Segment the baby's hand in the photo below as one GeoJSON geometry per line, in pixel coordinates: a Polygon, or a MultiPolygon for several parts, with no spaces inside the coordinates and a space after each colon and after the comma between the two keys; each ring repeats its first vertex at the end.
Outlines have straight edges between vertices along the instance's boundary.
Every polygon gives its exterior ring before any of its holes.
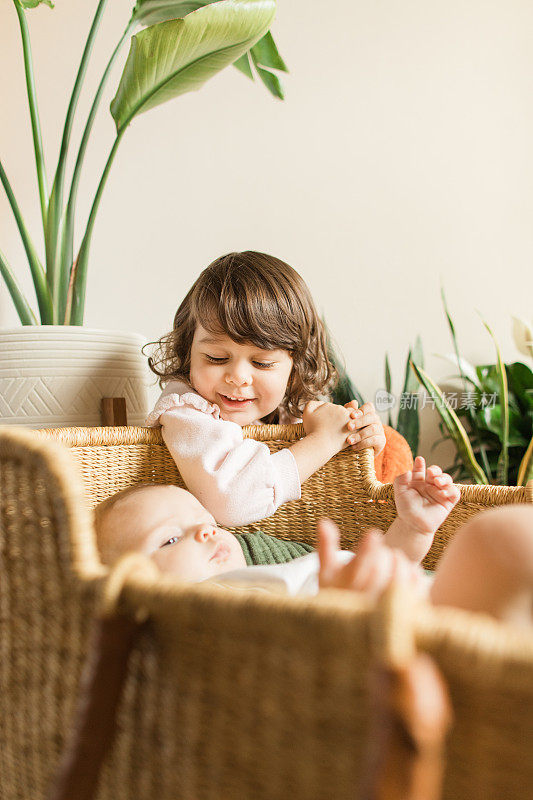
{"type": "Polygon", "coordinates": [[[358,547],[356,552],[348,563],[342,564],[338,562],[336,555],[339,550],[339,529],[331,520],[322,520],[318,523],[319,586],[321,588],[337,588],[364,592],[373,597],[378,597],[393,579],[417,586],[421,581],[421,574],[416,564],[412,562],[400,550],[388,548],[385,544],[381,532],[373,529],[367,533],[358,547]]]}
{"type": "Polygon", "coordinates": [[[303,422],[306,435],[313,435],[325,437],[332,446],[333,452],[337,452],[345,445],[349,430],[348,424],[352,418],[352,410],[329,402],[315,401],[310,401],[306,406],[303,413],[303,422]]]}
{"type": "Polygon", "coordinates": [[[460,498],[459,488],[453,484],[452,478],[438,466],[431,466],[426,470],[425,458],[417,457],[412,470],[396,478],[394,482],[394,496],[399,519],[413,533],[433,535],[443,522],[460,498]]]}
{"type": "Polygon", "coordinates": [[[344,406],[351,411],[353,420],[348,425],[350,431],[356,431],[347,437],[347,444],[352,445],[354,450],[361,450],[372,447],[376,456],[385,448],[386,440],[383,425],[376,412],[372,403],[365,403],[359,410],[357,400],[352,400],[344,406]]]}

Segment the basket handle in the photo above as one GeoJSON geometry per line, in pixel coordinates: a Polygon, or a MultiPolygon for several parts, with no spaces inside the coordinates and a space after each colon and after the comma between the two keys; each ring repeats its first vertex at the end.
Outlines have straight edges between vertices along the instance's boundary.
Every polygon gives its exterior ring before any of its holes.
{"type": "Polygon", "coordinates": [[[445,739],[452,722],[451,702],[445,681],[433,659],[428,654],[416,652],[414,633],[414,614],[416,603],[410,592],[392,586],[385,594],[378,605],[374,619],[373,632],[375,659],[370,678],[370,718],[369,735],[360,800],[438,800],[441,796],[445,739]]]}
{"type": "Polygon", "coordinates": [[[122,559],[110,574],[104,587],[101,612],[94,622],[88,646],[88,653],[81,678],[78,700],[73,725],[66,743],[54,781],[47,800],[91,800],[96,796],[102,763],[109,752],[115,736],[117,711],[127,675],[130,655],[141,632],[145,628],[147,615],[139,613],[136,617],[119,612],[119,601],[126,582],[131,573],[145,565],[145,558],[132,554],[122,559]]]}

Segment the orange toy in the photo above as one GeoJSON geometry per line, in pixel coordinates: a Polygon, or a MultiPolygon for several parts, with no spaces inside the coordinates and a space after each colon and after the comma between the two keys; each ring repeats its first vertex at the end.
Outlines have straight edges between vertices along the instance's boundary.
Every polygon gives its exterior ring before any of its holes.
{"type": "Polygon", "coordinates": [[[383,450],[375,459],[375,470],[377,480],[383,483],[389,483],[393,481],[395,477],[413,468],[413,458],[411,450],[405,438],[393,428],[388,426],[384,426],[386,440],[386,444],[383,450]]]}

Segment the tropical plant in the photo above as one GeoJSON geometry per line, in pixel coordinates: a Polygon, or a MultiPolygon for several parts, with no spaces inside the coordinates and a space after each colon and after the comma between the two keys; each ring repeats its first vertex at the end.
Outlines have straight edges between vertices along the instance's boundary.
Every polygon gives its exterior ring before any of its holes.
{"type": "MultiPolygon", "coordinates": [[[[129,125],[139,114],[187,92],[199,89],[205,82],[232,63],[248,77],[253,78],[253,69],[273,95],[282,98],[283,91],[275,71],[286,71],[286,67],[268,30],[274,17],[276,0],[137,0],[123,33],[107,63],[91,106],[79,146],[69,187],[66,178],[67,159],[75,114],[91,53],[107,2],[99,0],[81,59],[67,111],[58,160],[50,192],[48,191],[29,33],[25,11],[43,3],[53,8],[51,0],[13,0],[20,27],[46,257],[40,257],[27,228],[4,168],[0,161],[0,177],[20,233],[31,272],[41,324],[66,324],[81,325],[83,321],[88,262],[95,221],[104,188],[119,145],[129,125]],[[123,46],[128,40],[130,49],[118,87],[110,108],[116,129],[116,134],[96,192],[78,251],[75,257],[74,226],[80,176],[95,116],[113,66],[123,46]],[[136,28],[143,28],[135,35],[131,35],[136,28]]],[[[0,270],[23,326],[38,324],[37,317],[23,293],[13,270],[4,255],[0,252],[0,270]]]]}
{"type": "Polygon", "coordinates": [[[457,480],[468,480],[478,484],[513,484],[524,485],[533,475],[533,373],[527,365],[520,362],[504,364],[498,343],[490,327],[483,323],[495,345],[496,357],[495,363],[475,367],[460,355],[456,332],[443,291],[442,298],[455,353],[447,357],[460,373],[453,377],[460,381],[461,404],[457,405],[457,392],[453,393],[455,402],[425,373],[420,364],[413,360],[413,370],[434,403],[440,417],[439,427],[444,438],[440,441],[450,440],[455,444],[456,454],[453,465],[447,469],[457,480]]]}
{"type": "MultiPolygon", "coordinates": [[[[414,347],[409,349],[405,369],[405,376],[395,425],[393,422],[391,410],[389,408],[388,424],[396,429],[407,441],[415,458],[418,453],[420,434],[420,428],[418,404],[418,396],[419,382],[411,369],[411,363],[414,358],[418,364],[423,365],[423,351],[421,337],[417,336],[414,347]]],[[[385,386],[387,392],[393,399],[391,375],[389,360],[386,353],[385,362],[385,386]]]]}
{"type": "MultiPolygon", "coordinates": [[[[392,394],[392,383],[390,365],[387,353],[385,357],[385,395],[384,399],[388,412],[387,422],[389,426],[395,428],[407,441],[415,458],[417,454],[419,445],[419,415],[417,398],[418,390],[418,381],[410,369],[411,359],[416,359],[419,363],[423,363],[423,356],[421,338],[417,337],[414,347],[409,349],[405,369],[405,376],[396,421],[392,417],[392,409],[397,398],[392,394]]],[[[355,386],[346,369],[344,360],[335,346],[328,330],[328,351],[330,360],[334,365],[338,374],[338,381],[332,392],[332,401],[338,404],[344,405],[353,399],[357,400],[359,407],[365,403],[364,397],[355,386]]],[[[379,397],[376,393],[376,403],[379,397]]]]}

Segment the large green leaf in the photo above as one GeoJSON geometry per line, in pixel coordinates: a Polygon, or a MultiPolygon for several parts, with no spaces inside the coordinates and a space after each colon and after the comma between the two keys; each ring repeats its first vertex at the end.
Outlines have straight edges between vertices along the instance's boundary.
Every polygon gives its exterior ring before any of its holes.
{"type": "Polygon", "coordinates": [[[187,92],[199,89],[206,81],[239,58],[259,40],[269,28],[275,13],[275,0],[221,0],[202,8],[182,19],[175,19],[149,27],[132,37],[130,51],[116,95],[111,104],[111,111],[119,133],[127,126],[135,116],[187,92]]]}
{"type": "MultiPolygon", "coordinates": [[[[498,436],[500,443],[502,443],[502,409],[500,404],[482,409],[478,413],[478,420],[483,420],[484,426],[489,430],[498,436]]],[[[508,446],[518,446],[525,447],[528,442],[520,432],[520,426],[522,419],[521,415],[516,411],[509,409],[509,419],[508,446]]]]}
{"type": "Polygon", "coordinates": [[[508,377],[509,391],[512,392],[520,409],[523,411],[533,408],[533,373],[528,366],[519,361],[506,365],[507,377],[508,377]]]}
{"type": "MultiPolygon", "coordinates": [[[[271,70],[278,70],[287,72],[288,70],[278,50],[271,33],[268,31],[250,50],[234,62],[234,66],[253,81],[254,77],[250,62],[251,58],[258,74],[264,84],[274,96],[283,99],[284,95],[280,80],[271,70]]],[[[132,19],[135,23],[142,25],[150,25],[178,18],[182,18],[191,13],[220,0],[138,0],[133,12],[132,19]]]]}

